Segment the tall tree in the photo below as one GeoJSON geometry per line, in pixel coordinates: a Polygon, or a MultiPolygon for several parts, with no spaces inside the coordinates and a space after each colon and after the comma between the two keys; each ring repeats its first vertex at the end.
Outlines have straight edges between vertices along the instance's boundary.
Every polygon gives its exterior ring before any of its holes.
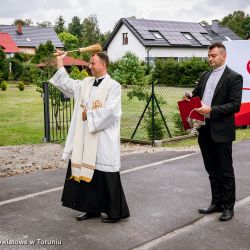
{"type": "Polygon", "coordinates": [[[49,21],[44,21],[40,23],[38,22],[36,23],[38,27],[45,27],[43,28],[48,27],[52,27],[52,23],[49,21]]]}
{"type": "Polygon", "coordinates": [[[96,15],[90,15],[90,16],[84,19],[82,24],[83,28],[83,45],[86,46],[87,46],[93,43],[100,42],[101,42],[101,35],[100,31],[99,26],[96,15]]]}
{"type": "Polygon", "coordinates": [[[68,26],[68,32],[77,37],[78,39],[82,37],[82,27],[81,22],[79,17],[75,16],[74,16],[68,26]]]}
{"type": "Polygon", "coordinates": [[[40,44],[37,49],[36,52],[34,59],[33,57],[33,62],[36,63],[38,63],[46,61],[48,58],[53,57],[53,53],[55,49],[53,44],[51,40],[49,40],[44,44],[40,44]]]}
{"type": "Polygon", "coordinates": [[[54,29],[57,34],[59,34],[65,31],[66,31],[66,29],[64,25],[65,25],[65,21],[63,17],[63,16],[60,15],[57,19],[55,23],[54,29]]]}
{"type": "Polygon", "coordinates": [[[108,32],[106,32],[100,35],[100,42],[102,46],[103,46],[109,37],[111,33],[109,30],[108,32]]]}
{"type": "Polygon", "coordinates": [[[0,47],[0,85],[2,80],[8,80],[9,74],[9,69],[8,65],[9,66],[7,61],[6,56],[1,46],[0,47]]]}
{"type": "Polygon", "coordinates": [[[226,16],[222,19],[221,24],[225,25],[231,29],[238,35],[243,38],[245,38],[248,33],[249,35],[250,29],[250,17],[249,15],[244,13],[245,12],[240,10],[238,11],[234,11],[233,14],[230,14],[226,16]]]}
{"type": "Polygon", "coordinates": [[[25,26],[29,26],[33,25],[33,21],[30,19],[24,19],[26,20],[20,19],[15,19],[12,25],[18,25],[16,24],[20,23],[25,26]]]}
{"type": "Polygon", "coordinates": [[[70,33],[66,32],[63,32],[59,34],[59,38],[63,43],[66,50],[72,50],[78,48],[79,43],[78,38],[70,33]]]}
{"type": "Polygon", "coordinates": [[[0,84],[1,86],[1,82],[4,80],[8,80],[9,74],[9,70],[8,65],[5,54],[1,46],[0,47],[0,84]]]}

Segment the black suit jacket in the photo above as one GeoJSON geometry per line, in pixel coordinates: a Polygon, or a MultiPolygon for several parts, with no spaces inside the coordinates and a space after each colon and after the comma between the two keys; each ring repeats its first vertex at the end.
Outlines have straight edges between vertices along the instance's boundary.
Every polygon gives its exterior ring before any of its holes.
{"type": "MultiPolygon", "coordinates": [[[[241,101],[242,95],[243,79],[241,75],[226,66],[226,67],[219,81],[215,90],[211,105],[212,111],[210,115],[210,128],[211,136],[214,141],[219,143],[228,142],[235,140],[235,119],[234,114],[240,110],[241,101]]],[[[193,92],[193,96],[198,96],[202,99],[205,89],[207,81],[212,71],[208,71],[203,74],[193,92]]]]}

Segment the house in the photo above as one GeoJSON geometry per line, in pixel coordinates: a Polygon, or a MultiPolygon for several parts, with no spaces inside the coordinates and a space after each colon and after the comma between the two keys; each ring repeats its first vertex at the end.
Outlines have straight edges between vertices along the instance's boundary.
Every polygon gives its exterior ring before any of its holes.
{"type": "Polygon", "coordinates": [[[218,20],[213,20],[211,25],[203,23],[187,22],[165,21],[130,18],[121,18],[115,27],[110,36],[105,43],[104,48],[107,52],[111,61],[115,61],[119,59],[128,51],[130,51],[137,55],[141,60],[145,60],[147,62],[151,62],[156,58],[174,58],[178,60],[184,60],[195,56],[196,57],[207,58],[207,48],[211,43],[232,40],[241,40],[241,38],[228,28],[219,24],[218,20]]]}
{"type": "Polygon", "coordinates": [[[17,26],[11,25],[0,25],[0,32],[8,33],[16,44],[16,45],[19,49],[20,52],[31,54],[35,54],[35,51],[38,46],[45,43],[49,40],[51,40],[53,45],[57,48],[62,48],[64,47],[62,43],[57,36],[57,35],[53,29],[54,28],[47,27],[27,26],[23,26],[19,23],[17,26]]]}
{"type": "Polygon", "coordinates": [[[15,54],[13,53],[18,53],[19,51],[19,49],[16,44],[8,33],[2,32],[0,32],[0,46],[3,50],[5,53],[7,58],[10,57],[11,57],[15,54]]]}
{"type": "MultiPolygon", "coordinates": [[[[83,60],[82,60],[68,56],[65,56],[63,59],[63,64],[66,69],[69,70],[71,66],[77,66],[80,70],[83,69],[88,69],[89,63],[83,60]]],[[[44,68],[45,66],[44,62],[39,64],[35,65],[40,68],[44,68]]],[[[54,61],[53,64],[56,65],[56,61],[54,61]]]]}

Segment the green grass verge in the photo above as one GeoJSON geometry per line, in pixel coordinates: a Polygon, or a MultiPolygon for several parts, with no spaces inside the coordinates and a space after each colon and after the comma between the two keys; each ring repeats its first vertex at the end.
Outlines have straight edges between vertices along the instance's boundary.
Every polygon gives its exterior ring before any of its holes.
{"type": "MultiPolygon", "coordinates": [[[[173,148],[178,147],[182,147],[193,146],[198,144],[197,139],[197,137],[192,137],[194,138],[190,138],[173,142],[168,142],[164,143],[164,146],[167,147],[171,147],[173,148]]],[[[250,128],[237,128],[236,131],[236,141],[234,142],[237,142],[248,139],[250,138],[250,128]]]]}
{"type": "Polygon", "coordinates": [[[26,87],[24,91],[19,91],[19,89],[15,87],[10,87],[5,91],[0,91],[0,146],[7,145],[32,144],[41,143],[44,135],[43,118],[43,102],[40,93],[35,90],[35,87],[31,86],[32,87],[26,87]]]}
{"type": "MultiPolygon", "coordinates": [[[[0,146],[7,145],[32,144],[42,143],[44,135],[43,106],[43,100],[40,93],[36,91],[36,87],[34,86],[26,87],[24,91],[21,91],[17,88],[9,85],[7,91],[0,91],[0,146]]],[[[123,89],[122,102],[122,108],[123,112],[122,116],[121,133],[121,137],[126,138],[130,138],[141,115],[145,107],[146,103],[135,98],[131,100],[128,99],[127,94],[128,89],[123,89]]],[[[156,93],[166,102],[161,107],[164,116],[171,132],[174,130],[174,125],[171,118],[173,111],[177,109],[177,102],[181,97],[185,90],[182,88],[170,88],[156,87],[156,93]]],[[[165,144],[169,147],[184,147],[198,144],[197,143],[197,138],[191,138],[165,144]]],[[[250,129],[237,129],[237,141],[250,138],[250,129]]],[[[148,137],[143,126],[144,118],[134,138],[144,140],[148,137]]],[[[167,132],[164,138],[168,138],[167,132]]]]}

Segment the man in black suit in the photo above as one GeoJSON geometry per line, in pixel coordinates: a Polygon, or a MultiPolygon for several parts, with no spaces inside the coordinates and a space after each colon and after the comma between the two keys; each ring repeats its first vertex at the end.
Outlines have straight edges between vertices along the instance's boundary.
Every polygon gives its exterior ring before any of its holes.
{"type": "Polygon", "coordinates": [[[212,197],[211,204],[208,208],[198,209],[201,214],[210,214],[216,212],[223,212],[219,219],[222,221],[228,221],[234,216],[235,192],[235,181],[232,157],[232,143],[235,139],[235,121],[234,114],[239,111],[241,103],[243,79],[241,75],[233,71],[225,64],[226,56],[226,49],[224,45],[220,43],[214,43],[208,47],[208,61],[213,70],[204,73],[192,93],[192,96],[199,96],[202,100],[202,107],[196,110],[201,114],[205,116],[206,125],[202,126],[199,130],[199,134],[198,141],[201,151],[205,167],[209,177],[211,188],[212,197]]]}

